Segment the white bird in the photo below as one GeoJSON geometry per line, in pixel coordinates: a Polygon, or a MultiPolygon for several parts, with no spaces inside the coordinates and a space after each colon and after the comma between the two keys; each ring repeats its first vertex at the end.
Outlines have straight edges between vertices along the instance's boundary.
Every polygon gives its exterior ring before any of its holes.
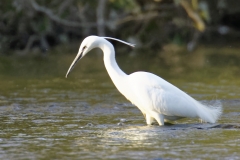
{"type": "Polygon", "coordinates": [[[137,106],[142,112],[146,119],[146,123],[150,125],[154,122],[154,118],[158,123],[160,125],[164,125],[164,121],[169,121],[176,120],[187,117],[192,118],[198,118],[205,122],[214,123],[220,116],[222,112],[221,106],[208,106],[204,105],[197,101],[187,94],[178,88],[161,78],[151,73],[141,71],[133,73],[129,75],[125,74],[119,67],[115,59],[115,51],[113,45],[105,39],[110,39],[115,40],[134,47],[134,45],[115,38],[107,37],[90,36],[85,38],[80,46],[79,51],[77,55],[71,65],[66,75],[66,78],[74,67],[76,63],[90,51],[95,48],[99,48],[103,51],[104,57],[104,63],[107,71],[114,84],[121,94],[122,94],[133,104],[137,106]]]}

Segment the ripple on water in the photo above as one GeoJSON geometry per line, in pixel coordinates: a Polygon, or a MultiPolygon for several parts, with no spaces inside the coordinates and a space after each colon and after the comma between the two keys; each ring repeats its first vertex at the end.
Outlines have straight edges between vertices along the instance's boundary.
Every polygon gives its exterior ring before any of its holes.
{"type": "MultiPolygon", "coordinates": [[[[80,157],[83,159],[126,159],[130,157],[133,159],[155,159],[161,157],[173,159],[175,158],[186,159],[205,159],[210,157],[217,160],[220,156],[224,159],[240,157],[238,150],[240,142],[239,129],[240,120],[239,115],[240,101],[237,99],[220,100],[223,106],[224,113],[217,124],[196,124],[198,119],[185,119],[175,122],[175,125],[171,125],[162,127],[156,126],[146,126],[144,118],[139,110],[130,103],[120,103],[126,101],[122,99],[121,95],[112,101],[111,96],[105,93],[104,98],[100,96],[91,97],[89,101],[87,96],[92,95],[94,91],[88,93],[68,92],[68,98],[62,95],[62,91],[57,93],[50,90],[43,92],[53,99],[45,98],[43,95],[38,95],[39,101],[30,97],[18,99],[18,103],[5,104],[0,107],[0,119],[1,123],[0,140],[0,158],[7,159],[27,159],[31,158],[46,159],[64,159],[68,158],[77,159],[80,157]],[[58,101],[52,102],[54,99],[58,101]],[[25,101],[32,100],[29,102],[25,101]]],[[[215,99],[213,100],[204,99],[205,94],[201,102],[210,104],[215,103],[215,99]]]]}

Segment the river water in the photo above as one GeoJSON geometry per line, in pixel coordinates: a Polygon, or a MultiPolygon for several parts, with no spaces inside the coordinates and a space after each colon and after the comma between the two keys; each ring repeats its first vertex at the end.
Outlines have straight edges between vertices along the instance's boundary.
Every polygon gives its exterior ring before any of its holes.
{"type": "Polygon", "coordinates": [[[101,53],[92,53],[83,58],[77,65],[66,80],[65,76],[66,72],[76,54],[51,53],[46,57],[36,56],[0,56],[0,159],[131,159],[150,159],[154,160],[171,159],[240,159],[240,56],[237,49],[230,49],[202,48],[192,53],[163,51],[154,56],[150,54],[137,54],[130,50],[131,54],[117,54],[117,60],[120,67],[127,73],[142,70],[154,73],[172,83],[203,103],[221,103],[223,107],[223,115],[216,124],[199,123],[198,119],[185,119],[177,121],[162,127],[156,125],[147,126],[141,112],[121,95],[116,89],[110,79],[104,67],[101,53]]]}

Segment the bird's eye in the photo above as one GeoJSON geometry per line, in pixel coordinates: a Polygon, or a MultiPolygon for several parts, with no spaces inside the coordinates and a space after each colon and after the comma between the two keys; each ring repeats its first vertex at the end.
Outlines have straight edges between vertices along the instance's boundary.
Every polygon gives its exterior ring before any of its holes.
{"type": "Polygon", "coordinates": [[[86,46],[84,46],[82,50],[86,49],[86,46]]]}

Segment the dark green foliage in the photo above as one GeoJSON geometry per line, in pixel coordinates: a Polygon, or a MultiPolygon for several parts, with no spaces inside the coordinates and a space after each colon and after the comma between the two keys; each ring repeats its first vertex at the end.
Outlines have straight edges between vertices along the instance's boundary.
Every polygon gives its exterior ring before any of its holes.
{"type": "MultiPolygon", "coordinates": [[[[223,18],[227,16],[234,16],[239,12],[240,8],[231,4],[236,2],[229,1],[224,4],[219,5],[220,1],[208,1],[198,0],[198,9],[193,11],[200,16],[207,27],[201,34],[196,34],[197,29],[194,21],[187,13],[184,7],[180,5],[181,0],[164,0],[160,1],[152,0],[145,1],[141,0],[108,0],[104,3],[105,0],[70,0],[66,1],[56,0],[1,0],[0,5],[0,54],[8,54],[12,49],[22,53],[27,53],[33,49],[37,49],[44,53],[50,48],[59,44],[68,43],[75,41],[79,41],[89,35],[100,35],[99,30],[103,30],[105,36],[111,36],[126,40],[130,40],[134,43],[139,43],[138,47],[146,48],[159,49],[166,43],[174,43],[180,45],[185,45],[189,43],[196,45],[200,38],[204,38],[204,43],[209,43],[206,41],[214,41],[214,38],[219,37],[218,26],[225,22],[223,18]],[[98,9],[102,3],[105,7],[101,10],[103,17],[99,17],[98,9]],[[103,18],[103,25],[99,24],[103,18]]],[[[240,30],[237,26],[233,26],[234,31],[240,30]]],[[[235,32],[228,32],[228,35],[232,33],[236,36],[235,32]]],[[[236,22],[232,22],[229,26],[231,27],[236,22]]],[[[192,0],[188,2],[191,7],[192,0]]]]}

